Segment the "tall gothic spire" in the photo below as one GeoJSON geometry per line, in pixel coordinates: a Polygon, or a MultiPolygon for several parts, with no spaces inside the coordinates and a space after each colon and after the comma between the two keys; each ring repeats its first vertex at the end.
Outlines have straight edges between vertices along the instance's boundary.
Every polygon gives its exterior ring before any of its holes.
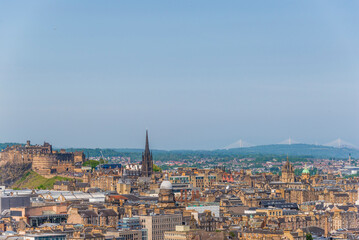
{"type": "Polygon", "coordinates": [[[141,175],[145,177],[149,177],[152,175],[153,171],[153,164],[152,153],[150,152],[149,145],[148,134],[148,130],[146,130],[146,139],[145,150],[142,155],[142,164],[141,175]]]}
{"type": "Polygon", "coordinates": [[[150,151],[149,148],[148,134],[148,130],[146,128],[146,140],[145,149],[145,153],[149,152],[150,151]]]}

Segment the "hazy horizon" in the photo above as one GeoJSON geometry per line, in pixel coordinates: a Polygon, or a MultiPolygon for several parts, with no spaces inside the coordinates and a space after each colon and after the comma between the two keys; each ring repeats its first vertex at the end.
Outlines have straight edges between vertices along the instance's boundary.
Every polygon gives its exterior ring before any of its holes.
{"type": "MultiPolygon", "coordinates": [[[[338,138],[333,141],[324,143],[317,143],[319,142],[313,143],[301,142],[294,140],[296,139],[291,139],[291,143],[288,142],[289,139],[286,139],[283,141],[275,143],[251,144],[244,141],[242,146],[237,143],[243,140],[239,140],[228,145],[216,148],[210,149],[175,149],[152,148],[150,143],[151,150],[161,150],[165,151],[180,150],[209,150],[207,151],[215,150],[228,149],[239,148],[243,148],[263,146],[276,145],[302,145],[300,144],[309,145],[324,146],[328,147],[341,148],[349,148],[358,149],[358,147],[342,139],[338,138]]],[[[140,149],[138,150],[144,149],[144,146],[123,147],[119,146],[115,147],[99,146],[92,147],[84,146],[57,146],[53,145],[53,148],[59,149],[62,148],[84,148],[93,149],[97,148],[106,149],[140,149]]],[[[41,145],[47,141],[38,142],[34,142],[30,140],[30,145],[41,145]]],[[[21,144],[26,144],[26,142],[0,142],[2,144],[10,143],[21,144]]]]}
{"type": "Polygon", "coordinates": [[[241,139],[253,144],[260,145],[278,143],[290,137],[300,142],[325,144],[339,137],[359,147],[359,99],[358,95],[359,85],[359,2],[329,1],[309,1],[171,1],[132,2],[62,1],[3,1],[0,6],[0,142],[24,142],[28,139],[38,144],[48,141],[54,146],[73,147],[144,148],[145,129],[149,129],[150,145],[152,149],[213,149],[222,148],[241,139]]]}

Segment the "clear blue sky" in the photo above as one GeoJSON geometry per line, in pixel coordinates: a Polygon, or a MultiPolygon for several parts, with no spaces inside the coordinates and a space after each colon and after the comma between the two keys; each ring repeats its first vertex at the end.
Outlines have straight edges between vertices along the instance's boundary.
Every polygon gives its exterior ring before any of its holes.
{"type": "Polygon", "coordinates": [[[339,137],[359,146],[359,13],[359,1],[267,1],[197,1],[0,1],[0,142],[24,142],[29,138],[35,143],[41,143],[45,140],[58,147],[144,147],[145,128],[149,129],[151,147],[159,149],[209,149],[220,148],[240,139],[256,144],[278,143],[289,136],[299,141],[325,143],[339,137]]]}

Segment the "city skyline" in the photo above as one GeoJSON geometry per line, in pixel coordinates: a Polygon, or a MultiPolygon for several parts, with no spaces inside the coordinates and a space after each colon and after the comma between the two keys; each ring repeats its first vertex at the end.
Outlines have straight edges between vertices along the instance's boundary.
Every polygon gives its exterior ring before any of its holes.
{"type": "Polygon", "coordinates": [[[359,239],[359,22],[359,1],[315,0],[287,1],[280,0],[236,1],[106,1],[26,0],[0,1],[0,239],[113,240],[263,240],[359,239]]]}
{"type": "Polygon", "coordinates": [[[143,131],[149,128],[153,149],[213,149],[222,148],[240,139],[259,145],[279,142],[290,137],[309,143],[327,143],[339,137],[359,147],[358,127],[359,87],[359,43],[357,2],[313,1],[287,2],[278,1],[244,2],[231,1],[226,3],[202,1],[177,3],[156,1],[142,4],[113,2],[109,4],[53,1],[21,2],[3,2],[0,12],[0,108],[2,112],[0,119],[0,142],[24,142],[30,138],[34,143],[51,142],[54,146],[69,147],[81,147],[138,148],[143,146],[143,131]]]}
{"type": "MultiPolygon", "coordinates": [[[[155,147],[154,150],[174,151],[177,150],[203,150],[208,151],[221,150],[226,149],[224,150],[239,148],[247,148],[263,146],[278,145],[292,145],[299,144],[321,146],[337,148],[346,148],[356,150],[359,148],[357,146],[343,139],[339,138],[329,142],[322,143],[316,142],[305,142],[299,141],[290,137],[279,142],[271,143],[264,143],[260,144],[250,143],[242,139],[240,139],[225,146],[221,146],[216,148],[210,149],[166,149],[159,147],[155,147]]],[[[58,149],[63,148],[87,148],[92,149],[90,148],[115,149],[127,149],[131,150],[131,149],[135,150],[142,149],[143,146],[121,146],[111,147],[103,146],[99,147],[77,146],[60,146],[54,146],[58,149]]],[[[48,140],[46,140],[35,142],[30,140],[26,140],[26,142],[0,142],[0,144],[4,144],[8,143],[15,144],[25,144],[29,142],[36,145],[41,145],[48,142],[48,140]]],[[[146,130],[146,140],[147,136],[148,130],[146,130]]],[[[147,139],[145,145],[147,146],[147,139]]]]}

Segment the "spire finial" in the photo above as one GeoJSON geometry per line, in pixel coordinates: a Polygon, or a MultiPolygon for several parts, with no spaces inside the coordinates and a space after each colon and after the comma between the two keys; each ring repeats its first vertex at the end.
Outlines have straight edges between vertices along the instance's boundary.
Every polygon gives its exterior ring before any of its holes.
{"type": "Polygon", "coordinates": [[[148,131],[146,128],[146,141],[145,148],[145,152],[149,152],[149,144],[148,135],[148,131]]]}

